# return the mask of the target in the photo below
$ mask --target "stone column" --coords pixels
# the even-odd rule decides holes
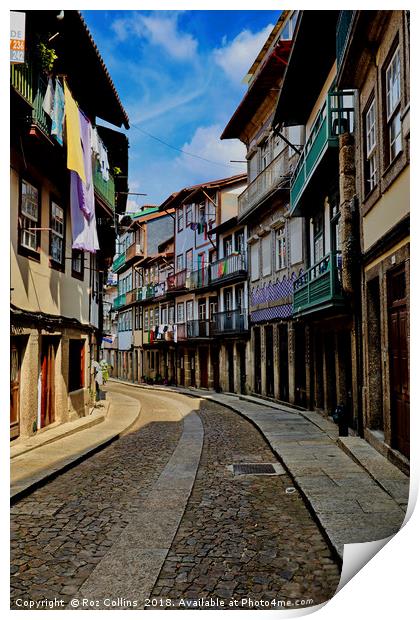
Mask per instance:
[[[246,383],[247,389],[247,393],[250,393],[254,391],[254,382],[255,384],[254,375],[254,330],[251,326],[250,333],[250,338],[247,343],[246,348],[246,371],[247,379]]]
[[[345,353],[342,349],[342,344],[340,341],[340,334],[336,332],[334,333],[335,351],[335,361],[336,383],[337,404],[341,404],[345,405],[347,398],[346,389],[345,362],[344,357]]]
[[[279,330],[279,324],[275,323],[273,326],[273,370],[274,392],[274,398],[279,400],[280,396],[280,353]]]
[[[226,347],[223,343],[220,348],[220,363],[219,367],[220,385],[221,389],[225,392],[228,391],[228,379],[227,356]]]
[[[291,404],[295,404],[295,393],[296,389],[295,376],[295,330],[294,323],[290,320],[288,323],[288,367],[289,389],[289,401]]]
[[[27,343],[22,355],[20,381],[20,437],[25,438],[33,435],[33,423],[37,421],[38,403],[38,382],[40,370],[40,336],[36,330],[32,330],[29,334]],[[21,388],[25,385],[25,389]]]
[[[67,381],[69,368],[69,340],[65,331],[59,339],[55,359],[54,377],[55,387],[55,421],[59,423],[67,422],[69,418],[68,391]]]
[[[233,371],[234,381],[234,392],[238,394],[240,393],[241,380],[240,367],[240,353],[238,343],[234,342],[233,345],[233,363],[234,367]]]
[[[214,389],[214,372],[212,360],[212,348],[216,345],[212,344],[211,344],[208,349],[208,385],[209,389]]]
[[[191,369],[190,365],[189,352],[188,350],[184,350],[184,368],[185,386],[187,387],[191,386]]]
[[[195,379],[196,387],[198,388],[202,387],[201,384],[201,369],[199,347],[197,346],[194,353],[195,367]]]
[[[267,393],[266,362],[266,354],[267,356],[266,348],[265,325],[260,325],[261,347],[261,395],[266,395]]]

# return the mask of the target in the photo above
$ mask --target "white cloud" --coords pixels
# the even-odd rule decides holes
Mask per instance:
[[[201,126],[197,128],[190,142],[183,145],[182,150],[198,156],[203,159],[194,158],[183,152],[175,161],[176,165],[187,169],[196,180],[198,175],[202,182],[215,178],[237,174],[247,171],[245,164],[232,164],[229,160],[244,160],[246,150],[243,144],[238,140],[220,140],[220,136],[223,130],[222,126],[218,124],[214,124],[209,126]]]
[[[228,77],[236,82],[240,82],[246,74],[255,59],[262,48],[274,26],[270,24],[256,34],[248,30],[244,30],[237,35],[230,43],[226,43],[225,37],[223,38],[221,47],[214,50],[214,58],[216,63],[221,67]]]
[[[115,20],[112,27],[119,41],[124,41],[133,35],[146,40],[155,45],[161,47],[173,58],[177,60],[194,60],[197,52],[198,42],[191,34],[180,31],[178,21],[179,12],[162,12],[162,15],[143,15],[136,13],[128,18],[124,18]]]

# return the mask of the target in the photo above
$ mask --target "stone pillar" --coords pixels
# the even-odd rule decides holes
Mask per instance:
[[[241,381],[240,360],[240,353],[238,343],[234,342],[233,345],[233,363],[234,367],[233,371],[234,381],[234,393],[240,394]]]
[[[195,367],[195,383],[197,388],[203,387],[201,385],[201,374],[200,353],[200,348],[197,346],[194,353]]]
[[[23,352],[21,363],[20,386],[20,438],[31,437],[34,433],[33,428],[33,423],[37,421],[38,403],[38,382],[40,370],[40,337],[37,331],[33,330],[28,336],[28,340]],[[25,389],[21,388],[25,385]]]
[[[280,399],[280,362],[279,364],[280,356],[279,328],[279,325],[275,323],[273,326],[273,363],[274,399]]]
[[[223,343],[220,348],[220,363],[219,368],[220,384],[221,390],[225,392],[228,391],[228,379],[227,356],[226,347]]]
[[[339,232],[342,255],[342,283],[344,291],[348,293],[353,293],[357,284],[355,280],[356,272],[358,268],[359,245],[358,222],[358,212],[354,207],[353,200],[356,194],[355,176],[356,172],[355,165],[355,157],[354,136],[348,132],[339,136],[339,180],[340,202],[340,228]]]
[[[289,388],[289,402],[294,405],[295,402],[295,391],[296,387],[295,380],[295,329],[293,321],[289,321],[288,326],[288,352],[289,360],[288,358]]]
[[[184,350],[184,368],[185,386],[190,388],[191,384],[191,369],[190,365],[189,352],[188,350]]]
[[[69,418],[69,409],[67,396],[68,392],[67,382],[69,366],[69,340],[67,335],[63,334],[62,335],[59,340],[56,352],[54,373],[55,391],[55,421],[59,423],[67,422]]]
[[[250,393],[254,391],[254,337],[254,330],[251,326],[250,333],[250,338],[246,346],[246,371],[247,379],[246,383],[247,387],[247,393]]]
[[[265,325],[260,325],[261,349],[261,395],[267,395],[266,364],[266,342]]]
[[[313,348],[311,340],[312,334],[310,326],[306,324],[305,329],[305,354],[306,376],[306,406],[309,410],[312,406],[313,396],[311,388],[311,384],[313,369]]]
[[[183,355],[182,357],[180,353],[176,348],[174,356],[175,366],[175,375],[176,383],[177,385],[181,385],[181,359],[183,359]]]
[[[209,389],[214,389],[214,372],[212,360],[212,347],[216,345],[212,344],[211,344],[208,349],[208,385]]]
[[[345,405],[347,400],[346,387],[346,382],[345,369],[346,371],[345,361],[344,357],[345,353],[342,349],[342,345],[340,341],[340,334],[334,331],[335,353],[335,361],[336,383],[337,404],[341,404]]]

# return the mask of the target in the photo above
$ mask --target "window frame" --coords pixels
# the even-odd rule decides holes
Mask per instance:
[[[384,68],[384,88],[386,135],[386,161],[388,165],[392,164],[403,150],[403,141],[401,115],[402,87],[402,67],[400,49],[400,44],[397,42],[396,46]],[[391,70],[396,59],[398,60],[398,98],[389,109],[389,101],[393,91],[392,85],[388,91],[388,77]],[[399,130],[392,140],[392,131],[396,120],[399,125]],[[399,149],[392,154],[394,144],[395,146],[399,138]]]
[[[51,268],[64,272],[65,272],[65,261],[66,239],[66,212],[65,207],[61,206],[55,196],[50,195],[49,206],[49,264]],[[61,238],[62,250],[62,256],[61,261],[57,261],[52,255],[52,248],[53,236],[55,236],[59,239]],[[63,218],[62,221],[62,228],[63,228],[61,237],[60,238],[60,233],[53,228],[53,222],[57,219],[53,214],[53,207],[61,210]]]
[[[369,195],[378,185],[378,151],[377,128],[377,117],[376,98],[374,94],[373,94],[370,99],[363,116],[363,128],[364,134],[363,138],[365,153],[364,161],[365,169],[365,196]],[[372,122],[369,122],[369,117],[373,117]]]
[[[84,250],[72,249],[71,266],[71,276],[82,281],[84,280],[84,261],[85,257],[84,254]],[[74,268],[74,262],[76,258],[76,254],[80,255],[81,265],[81,269],[82,270],[78,271]]]
[[[181,232],[184,228],[184,205],[181,205],[177,211],[177,232]]]
[[[41,189],[39,185],[35,183],[26,175],[20,175],[19,180],[19,198],[18,221],[18,253],[22,255],[40,262],[40,255],[41,245],[40,230],[35,231],[35,236],[37,249],[36,250],[27,246],[22,243],[22,234],[25,229],[23,225],[23,218],[31,220],[28,215],[23,213],[22,209],[23,201],[23,182],[34,188],[37,192],[37,207],[38,211],[37,216],[37,220],[32,220],[36,228],[40,228],[41,222],[42,200]]]

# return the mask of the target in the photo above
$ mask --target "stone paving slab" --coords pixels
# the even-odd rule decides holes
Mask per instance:
[[[16,456],[11,460],[10,473],[11,482],[10,497],[14,500],[38,486],[42,482],[49,479],[61,471],[116,439],[136,421],[140,414],[140,404],[136,399],[117,393],[107,393],[110,400],[109,412],[106,419],[99,424],[86,428],[82,431],[66,435],[51,442]]]
[[[100,562],[85,582],[75,598],[87,598],[102,601],[111,594],[114,599],[133,599],[134,594],[139,603],[139,608],[143,608],[145,599],[149,597],[163,565],[179,526],[194,483],[200,459],[203,442],[203,428],[199,416],[186,403],[180,403],[177,399],[174,403],[174,408],[179,408],[183,416],[183,431],[177,446],[150,492],[146,498],[140,498],[140,503],[130,522],[104,558]],[[124,609],[123,605],[112,609]],[[199,408],[199,400],[196,404]]]

